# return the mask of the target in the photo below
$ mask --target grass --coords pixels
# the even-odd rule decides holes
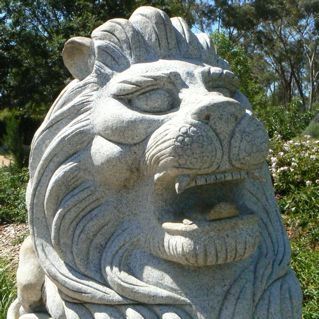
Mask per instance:
[[[13,300],[15,299],[16,295],[16,290],[14,282],[15,274],[14,276],[15,270],[14,268],[13,270],[6,260],[0,259],[0,319],[5,319],[6,317],[7,310]]]

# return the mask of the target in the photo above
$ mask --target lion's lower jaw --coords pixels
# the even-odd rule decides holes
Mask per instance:
[[[207,236],[202,236],[201,231],[197,234],[191,234],[187,237],[178,235],[172,235],[162,231],[158,236],[152,234],[149,243],[149,249],[152,254],[163,259],[175,262],[183,265],[199,267],[224,264],[242,260],[250,256],[256,249],[259,243],[259,229],[257,223],[253,221],[244,228],[229,227],[228,229],[222,229],[216,233],[204,234]]]

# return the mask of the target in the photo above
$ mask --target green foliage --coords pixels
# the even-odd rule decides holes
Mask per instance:
[[[240,43],[254,65],[254,74],[258,79],[257,83],[263,83],[267,93],[272,96],[272,103],[285,105],[291,102],[295,96],[299,98],[304,109],[311,108],[314,101],[318,100],[319,58],[319,48],[318,44],[319,38],[319,10],[318,1],[276,0],[262,1],[258,0],[246,1],[226,1],[215,1],[216,11],[218,12],[219,26],[234,43]]]
[[[307,135],[311,136],[311,137],[319,139],[319,113],[317,113],[313,120],[310,122],[309,126],[305,129],[304,134]],[[316,107],[319,109],[319,106]]]
[[[18,169],[13,166],[11,167],[4,167],[0,168],[0,224],[5,222],[9,223],[14,222],[26,222],[27,215],[25,203],[25,192],[26,186],[28,179],[28,174],[27,169]]]
[[[264,104],[266,98],[265,93],[263,89],[258,83],[254,77],[253,72],[253,68],[251,59],[248,56],[244,49],[240,44],[233,41],[226,35],[222,33],[216,32],[212,34],[213,43],[216,47],[218,54],[229,63],[232,70],[240,80],[240,89],[248,98],[253,105],[257,105]]]
[[[283,141],[279,135],[276,133],[271,142],[271,151],[269,157],[270,168],[273,178],[279,205],[283,214],[282,216],[292,244],[292,265],[301,284],[304,296],[303,305],[303,319],[317,319],[319,311],[319,229],[318,222],[319,200],[319,140],[315,140],[306,136],[287,141]]]
[[[4,319],[6,318],[7,310],[11,303],[14,299],[16,295],[16,290],[14,284],[14,278],[10,265],[5,261],[1,259],[0,260],[0,319]]]
[[[319,140],[310,139],[309,135],[284,142],[281,141],[279,136],[277,134],[272,140],[272,146],[270,160],[271,170],[274,180],[274,185],[277,192],[282,195],[293,193],[300,189],[305,190],[304,187],[315,185],[319,185]],[[318,203],[318,209],[319,207],[319,201]]]
[[[195,0],[184,2],[179,1],[155,0],[150,2],[145,0],[125,0],[115,1],[111,0],[93,1],[84,0],[78,1],[36,1],[0,0],[0,64],[1,68],[0,79],[0,108],[8,107],[17,109],[25,115],[43,118],[50,105],[64,86],[66,81],[70,76],[63,64],[61,53],[65,42],[70,38],[76,36],[89,36],[96,27],[113,18],[128,18],[135,9],[141,5],[151,5],[165,9],[172,16],[179,15],[185,17],[188,22],[194,23],[192,11],[195,5]]]
[[[257,106],[254,110],[256,115],[264,124],[268,132],[270,138],[274,138],[275,134],[279,134],[283,140],[288,140],[302,133],[312,119],[314,114],[313,111],[301,111],[299,103],[293,102],[286,106],[281,105],[277,106],[267,105],[261,106]]]
[[[96,27],[113,18],[128,18],[136,8],[142,5],[151,5],[164,9],[170,16],[183,16],[191,25],[195,23],[193,13],[195,8],[203,8],[194,0],[190,0],[186,2],[177,0],[123,0],[115,1],[111,0],[93,1],[84,0],[74,1],[36,1],[0,0],[0,109],[8,108],[16,111],[23,120],[42,121],[50,106],[71,77],[67,70],[64,66],[61,53],[65,42],[70,38],[76,36],[88,37]],[[30,142],[30,138],[34,133],[35,125],[25,127],[32,133],[26,132],[26,141]],[[201,10],[201,16],[207,18],[210,14]],[[0,140],[4,134],[0,123]]]
[[[9,109],[5,108],[6,109],[0,110],[0,145],[4,144],[3,143],[3,137],[5,133],[6,129],[6,122],[7,120],[10,116],[11,115]]]
[[[318,247],[316,251],[306,243],[305,244],[303,238],[296,240],[292,240],[292,266],[296,272],[302,288],[303,294],[303,319],[318,319],[319,307],[319,270],[318,266],[319,258],[319,254]]]
[[[319,138],[319,123],[311,122],[307,128],[306,129],[304,133],[306,135],[308,135],[314,138]]]
[[[28,154],[26,149],[24,148],[23,141],[24,140],[23,131],[21,128],[21,121],[19,118],[12,115],[12,116],[7,117],[5,122],[6,126],[6,132],[3,139],[3,143],[7,148],[9,152],[13,157],[14,163],[16,166],[20,168],[27,165],[28,158]]]

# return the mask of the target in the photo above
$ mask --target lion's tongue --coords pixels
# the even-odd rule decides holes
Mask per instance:
[[[206,216],[206,218],[208,221],[234,217],[239,215],[239,212],[237,208],[234,204],[227,202],[221,202],[216,205],[210,210]]]
[[[232,203],[226,202],[220,202],[211,209],[206,213],[204,214],[206,221],[214,221],[239,216],[239,211],[236,206]],[[201,221],[197,221],[197,218],[193,221],[191,217],[183,219],[182,223],[178,222],[167,222],[163,223],[163,227],[169,229],[182,230],[187,231],[185,230],[190,230],[197,229],[204,221],[202,218]]]

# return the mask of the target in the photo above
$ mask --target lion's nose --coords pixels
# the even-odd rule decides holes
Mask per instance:
[[[268,149],[268,136],[263,126],[257,119],[252,116],[251,112],[246,110],[240,103],[235,100],[216,93],[208,93],[194,101],[190,113],[190,117],[194,120],[201,122],[209,126],[214,132],[218,138],[221,145],[222,153],[222,159],[219,169],[224,170],[234,167],[245,169],[251,166],[258,165],[264,161],[266,157]]]
[[[245,109],[235,100],[224,96],[220,94],[211,93],[205,95],[196,101],[192,106],[190,112],[190,117],[195,120],[202,122],[210,126],[220,137],[224,137],[228,136],[239,120],[245,113]]]

